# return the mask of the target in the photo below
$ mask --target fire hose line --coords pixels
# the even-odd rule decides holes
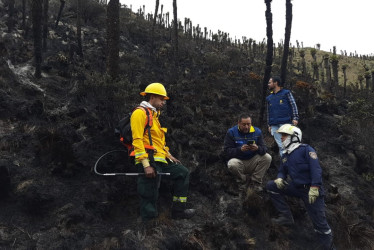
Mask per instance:
[[[145,175],[145,173],[126,173],[128,172],[120,173],[101,173],[97,171],[97,167],[102,158],[106,157],[105,156],[110,154],[114,152],[128,152],[125,150],[112,150],[105,153],[101,156],[99,157],[94,166],[94,170],[95,174],[103,176],[134,176]],[[170,173],[167,173],[157,172],[157,175],[170,175]]]

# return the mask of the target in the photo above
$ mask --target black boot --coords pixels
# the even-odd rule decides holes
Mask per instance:
[[[276,224],[284,226],[290,226],[294,224],[294,220],[292,216],[291,217],[283,216],[285,215],[281,215],[277,218],[272,218],[271,221]]]
[[[173,202],[172,211],[172,218],[175,219],[188,219],[194,216],[195,212],[195,209],[187,208],[187,204],[184,202]]]

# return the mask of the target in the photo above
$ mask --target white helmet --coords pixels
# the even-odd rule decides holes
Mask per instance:
[[[280,133],[291,135],[291,143],[297,142],[301,143],[302,135],[302,134],[301,130],[297,127],[290,124],[284,124],[275,132]],[[296,140],[293,139],[295,138]]]

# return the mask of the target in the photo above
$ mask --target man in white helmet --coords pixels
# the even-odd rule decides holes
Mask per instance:
[[[316,152],[312,147],[306,144],[301,144],[302,134],[301,130],[297,127],[289,124],[285,124],[279,128],[277,132],[281,134],[283,156],[282,156],[277,178],[273,181],[268,182],[266,188],[270,194],[271,199],[273,204],[280,214],[278,218],[271,219],[273,223],[289,226],[295,223],[289,207],[285,200],[284,195],[301,198],[304,203],[309,216],[312,221],[314,227],[314,231],[318,234],[320,248],[325,249],[334,249],[333,240],[331,229],[326,219],[325,213],[324,190],[322,184],[322,172]],[[289,175],[290,180],[285,181]]]

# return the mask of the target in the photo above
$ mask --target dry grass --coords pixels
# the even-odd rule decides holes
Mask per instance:
[[[350,249],[367,249],[374,250],[374,226],[372,222],[364,221],[360,219],[355,216],[344,206],[340,206],[335,212],[335,217],[337,225],[335,225],[334,231],[334,235],[335,241],[341,245],[346,245],[350,247]]]
[[[370,70],[374,70],[374,60],[364,60],[360,58],[353,57],[349,57],[341,56],[339,51],[337,51],[338,58],[339,62],[338,66],[339,68],[339,85],[343,86],[344,80],[343,72],[341,68],[345,63],[347,66],[346,75],[347,73],[347,85],[356,86],[356,83],[358,83],[358,75],[363,75],[366,71],[364,67],[366,65]],[[311,48],[304,48],[305,52],[305,59],[307,67],[307,72],[312,75],[313,71],[312,65],[313,59],[310,52]],[[322,62],[324,54],[328,54],[330,57],[333,53],[320,50],[317,50],[316,56],[318,65]],[[301,61],[301,58],[296,48],[296,52],[293,61],[294,64],[296,65],[298,61]]]
[[[348,228],[348,233],[351,244],[352,243],[362,249],[374,249],[374,230],[373,226],[366,222],[361,221],[357,223],[349,225]]]
[[[246,196],[243,202],[243,211],[244,209],[246,213],[252,216],[258,217],[259,216],[264,217],[264,209],[263,209],[265,206],[263,197],[262,197],[255,191],[250,188],[248,188],[246,194]]]

